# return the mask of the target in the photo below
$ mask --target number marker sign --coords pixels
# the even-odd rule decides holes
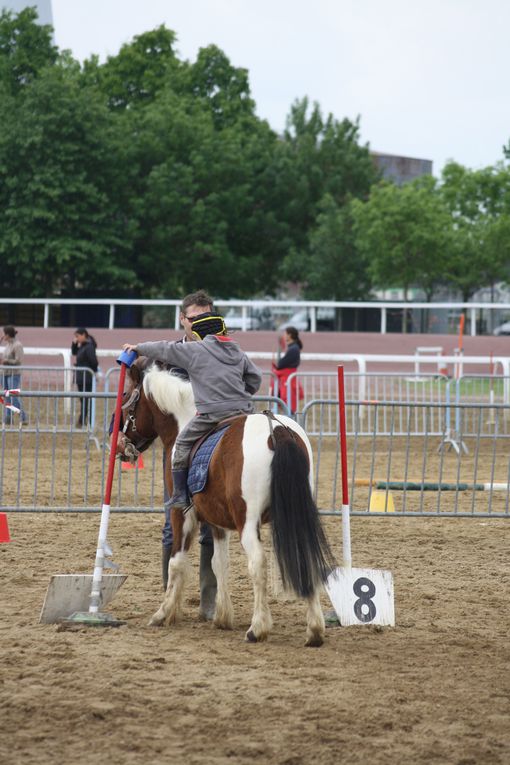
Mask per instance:
[[[393,579],[390,571],[346,567],[335,569],[328,578],[326,585],[326,589],[342,626],[362,625],[371,624],[394,626],[395,622],[394,608]]]
[[[373,624],[395,626],[394,604],[393,579],[391,571],[354,568],[352,566],[350,531],[350,511],[348,495],[347,447],[346,440],[344,371],[342,366],[338,366],[339,421],[342,486],[342,505],[343,567],[335,569],[328,578],[325,587],[342,626]]]

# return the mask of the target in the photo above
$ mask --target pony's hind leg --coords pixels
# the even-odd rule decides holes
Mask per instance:
[[[314,594],[306,599],[307,609],[307,628],[305,645],[309,647],[319,647],[323,644],[325,635],[325,623],[320,601],[319,593],[317,590]]]
[[[253,581],[254,599],[254,609],[251,624],[246,634],[246,640],[251,643],[266,640],[272,627],[272,619],[268,603],[267,588],[267,574],[266,557],[259,533],[259,524],[252,521],[246,521],[241,536],[241,543],[246,552],[248,559],[248,569]]]
[[[192,508],[187,512],[182,524],[178,523],[177,528],[172,524],[174,528],[174,545],[179,543],[179,530],[181,530],[180,537],[180,548],[176,554],[172,554],[169,564],[168,579],[168,584],[162,604],[149,621],[149,626],[158,626],[175,623],[181,617],[184,589],[189,569],[188,551],[197,529],[196,511]]]
[[[215,626],[221,629],[232,629],[233,625],[233,609],[228,586],[229,556],[229,547],[230,531],[215,528],[213,530],[214,544],[214,553],[212,561],[212,566],[217,582],[216,606],[215,610],[214,621]]]

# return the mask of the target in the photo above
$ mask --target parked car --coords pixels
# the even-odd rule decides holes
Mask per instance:
[[[506,322],[502,324],[493,329],[493,334],[497,336],[504,335],[510,335],[510,322]]]
[[[286,320],[277,327],[279,331],[286,329],[289,326],[293,326],[299,331],[311,331],[311,318],[308,310],[304,309],[293,314],[290,318]],[[319,308],[316,313],[316,325],[317,331],[335,331],[335,308]]]
[[[246,322],[245,326],[247,330],[257,330],[274,329],[274,323],[271,312],[268,308],[250,310],[246,318]],[[241,309],[231,308],[224,317],[227,329],[236,330],[242,330],[243,328]]]
[[[294,327],[300,332],[307,332],[310,328],[310,320],[308,316],[308,311],[299,311],[296,313],[292,314],[292,316],[281,324],[278,325],[278,331],[284,330],[288,327]]]

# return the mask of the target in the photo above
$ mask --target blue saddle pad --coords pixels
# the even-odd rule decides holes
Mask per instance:
[[[227,425],[222,428],[212,433],[201,445],[193,457],[188,476],[188,487],[190,494],[195,494],[203,491],[207,483],[208,471],[209,465],[214,451],[225,432],[229,426]]]

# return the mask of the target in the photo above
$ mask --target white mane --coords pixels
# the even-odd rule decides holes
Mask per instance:
[[[179,431],[185,426],[194,415],[196,410],[191,384],[168,371],[154,365],[144,374],[143,385],[145,394],[152,399],[161,411],[166,414],[171,414],[177,419]]]

